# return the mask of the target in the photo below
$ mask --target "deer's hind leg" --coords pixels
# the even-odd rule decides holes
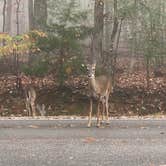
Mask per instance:
[[[100,127],[101,122],[100,115],[101,115],[100,104],[102,104],[99,100],[97,108],[97,127]]]
[[[90,102],[89,115],[89,117],[87,118],[89,118],[87,127],[91,127],[92,116],[93,102],[91,97]]]
[[[106,108],[106,124],[110,124],[109,119],[109,94],[106,98],[105,106]]]
[[[102,115],[102,119],[101,123],[104,123],[106,116],[106,112],[105,101],[102,101],[102,106],[101,111]]]

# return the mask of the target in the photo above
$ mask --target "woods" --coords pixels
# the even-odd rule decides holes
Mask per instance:
[[[84,1],[74,0],[0,0],[0,32],[0,99],[0,116],[7,116],[11,115],[22,116],[29,116],[29,111],[26,105],[29,100],[25,94],[27,87],[31,87],[36,95],[33,101],[33,112],[30,116],[37,115],[51,115],[87,115],[88,111],[88,102],[90,94],[88,87],[88,77],[87,66],[96,64],[95,76],[108,75],[112,77],[114,90],[110,97],[109,104],[109,110],[110,116],[132,115],[166,114],[166,62],[165,58],[166,52],[166,4],[165,0],[95,0],[88,0]],[[28,107],[32,107],[30,103]],[[36,111],[34,114],[34,106]]]

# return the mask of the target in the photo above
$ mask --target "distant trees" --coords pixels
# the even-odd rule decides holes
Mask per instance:
[[[116,63],[116,59],[119,46],[119,40],[125,41],[128,45],[128,50],[130,50],[131,60],[130,71],[134,66],[136,57],[141,56],[145,58],[146,69],[147,75],[147,88],[151,87],[150,86],[150,70],[155,63],[155,70],[159,64],[160,63],[163,62],[163,58],[166,53],[165,40],[166,42],[166,32],[165,34],[166,22],[165,20],[166,16],[166,12],[165,8],[166,6],[166,2],[162,0],[158,1],[151,0],[143,1],[133,0],[135,1],[127,0],[123,0],[121,1],[115,0],[111,1],[104,1],[106,4],[105,8],[105,12],[103,15],[105,34],[100,41],[106,41],[105,46],[103,50],[102,56],[96,61],[101,61],[104,67],[107,67],[107,70],[112,70],[115,74]],[[95,18],[99,20],[99,16],[95,14],[100,11],[101,7],[95,8],[94,13]],[[99,35],[94,37],[96,44],[99,39],[100,32]],[[96,56],[100,52],[96,46]],[[94,25],[96,30],[96,20],[94,18]],[[97,2],[104,2],[99,0],[100,1],[95,0],[95,7]],[[100,27],[100,25],[97,25],[100,29],[101,32],[103,28]],[[123,36],[121,38],[121,32]]]
[[[65,80],[70,73],[78,73],[81,69],[81,63],[83,63],[81,53],[81,45],[80,40],[84,39],[89,33],[90,29],[90,28],[84,25],[84,22],[87,18],[87,12],[85,11],[78,10],[78,4],[76,0],[67,1],[63,0],[49,0],[49,4],[48,8],[50,17],[48,21],[48,25],[47,30],[49,36],[47,41],[42,41],[44,42],[42,49],[48,52],[52,51],[56,52],[54,56],[54,58],[56,62],[56,70],[55,72],[58,78],[60,86],[63,86]]]
[[[92,59],[98,63],[100,67],[105,69],[114,74],[116,66],[116,61],[118,54],[119,45],[123,42],[131,56],[131,62],[129,68],[132,70],[135,64],[135,59],[142,56],[146,65],[147,79],[147,87],[150,87],[150,70],[153,69],[158,70],[159,66],[163,63],[166,52],[166,44],[165,46],[166,36],[165,30],[166,28],[166,0],[145,0],[147,1],[139,0],[95,0],[93,10],[94,17],[90,20],[94,26],[92,36]],[[80,9],[79,2],[75,0],[21,0],[1,0],[3,3],[2,14],[3,12],[3,19],[2,26],[3,32],[11,32],[14,28],[15,34],[19,35],[22,32],[21,29],[20,17],[23,6],[28,4],[28,14],[26,13],[29,20],[29,30],[38,29],[48,32],[49,36],[47,41],[39,41],[40,48],[46,52],[53,50],[59,51],[59,62],[63,62],[60,68],[62,68],[64,73],[64,62],[70,60],[72,52],[75,52],[81,54],[79,41],[92,32],[90,28],[85,26],[84,22],[87,18],[86,10],[82,11]],[[11,19],[14,23],[13,25]]]

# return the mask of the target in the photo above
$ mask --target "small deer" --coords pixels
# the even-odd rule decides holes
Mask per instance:
[[[87,65],[88,74],[89,80],[89,89],[91,94],[90,101],[89,118],[88,123],[88,127],[91,127],[92,112],[93,108],[93,97],[94,97],[98,100],[97,113],[97,127],[100,127],[101,122],[100,121],[100,116],[102,112],[102,120],[104,120],[104,116],[106,112],[106,122],[109,123],[109,102],[108,104],[110,94],[113,92],[113,88],[112,79],[110,76],[100,75],[102,76],[95,77],[95,74],[96,64],[89,64],[91,65]],[[102,109],[100,112],[100,107],[102,103]]]
[[[35,105],[36,97],[36,92],[33,86],[29,85],[24,88],[25,94],[25,98],[26,102],[25,100],[26,106],[26,108],[28,112],[28,116],[36,116],[36,109]]]

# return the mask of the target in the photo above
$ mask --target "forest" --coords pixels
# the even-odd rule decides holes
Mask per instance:
[[[111,78],[110,86],[114,90],[109,93],[109,116],[144,116],[148,115],[159,116],[165,115],[166,111],[166,0],[61,0],[0,0],[0,116],[65,116],[69,115],[84,116],[88,116],[89,104],[89,100],[91,97],[91,93],[95,92],[97,88],[104,86],[104,79],[103,75]],[[88,85],[94,77],[99,79],[98,84],[92,84],[94,88]],[[96,108],[98,98],[94,98]]]

